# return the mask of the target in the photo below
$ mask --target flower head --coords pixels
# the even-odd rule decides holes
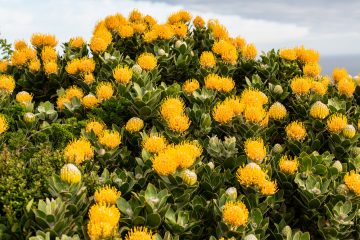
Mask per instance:
[[[300,141],[304,140],[307,134],[303,123],[298,121],[294,121],[292,122],[286,126],[285,130],[288,138],[291,140],[295,140]]]
[[[261,182],[259,186],[258,186],[260,190],[261,194],[268,196],[270,195],[274,195],[277,191],[277,186],[276,182],[267,180],[262,182]]]
[[[201,55],[199,60],[201,67],[206,68],[213,68],[216,64],[216,62],[215,57],[212,52],[208,51],[203,51]]]
[[[177,97],[167,97],[161,104],[160,109],[160,113],[162,117],[166,120],[167,120],[175,116],[183,114],[185,106],[185,104],[182,99],[183,98]]]
[[[309,78],[296,77],[293,79],[292,80],[290,85],[293,92],[298,95],[303,95],[308,94],[311,88],[312,84],[312,80]]]
[[[318,81],[314,81],[312,82],[311,91],[312,91],[321,96],[324,96],[326,93],[328,89],[328,85],[323,82]]]
[[[241,95],[241,102],[247,106],[262,106],[268,103],[268,97],[262,92],[256,89],[250,88],[248,88],[244,90]]]
[[[7,71],[9,65],[9,61],[5,60],[0,60],[0,73],[3,73]]]
[[[131,70],[128,66],[124,66],[118,65],[113,71],[113,76],[117,82],[124,84],[125,84],[129,83],[132,77],[133,73],[132,68]]]
[[[57,74],[58,68],[58,67],[57,63],[53,61],[49,61],[49,62],[44,63],[44,69],[45,73],[49,75],[52,74]]]
[[[155,238],[151,231],[151,230],[147,229],[149,228],[143,227],[135,227],[128,231],[128,232],[125,238],[125,240],[154,240]]]
[[[102,101],[110,99],[113,95],[114,94],[114,90],[110,82],[100,82],[96,88],[96,95],[99,100]]]
[[[151,134],[150,136],[145,138],[142,143],[144,149],[151,153],[158,153],[166,148],[167,144],[165,137],[159,134]]]
[[[265,110],[262,106],[254,106],[248,105],[245,109],[243,115],[246,121],[259,124],[262,123],[265,118],[266,120],[267,114]]]
[[[332,133],[336,133],[338,134],[346,127],[347,123],[347,117],[344,115],[340,113],[336,113],[332,115],[331,115],[327,121],[327,126],[328,130]]]
[[[319,52],[313,49],[305,49],[304,46],[302,46],[295,49],[296,51],[297,59],[304,64],[309,63],[318,62],[320,58],[320,56]]]
[[[82,101],[82,103],[85,108],[89,108],[89,109],[97,107],[99,105],[99,101],[96,97],[96,96],[92,94],[89,94],[83,97],[81,103]]]
[[[295,156],[292,161],[291,158],[289,156],[285,155],[281,157],[279,163],[279,167],[280,171],[286,174],[293,174],[297,171],[299,164],[297,159]]]
[[[344,78],[348,78],[349,75],[346,69],[344,68],[334,68],[333,73],[332,71],[332,76],[333,78],[335,83],[340,81],[340,80]]]
[[[260,167],[260,166],[255,163],[252,163],[248,164],[244,167],[240,167],[237,171],[236,176],[237,174],[237,178],[241,185],[248,186],[254,185],[257,186],[261,183],[266,180],[266,174]]]
[[[67,161],[72,163],[81,164],[83,161],[91,159],[94,155],[94,151],[92,146],[90,142],[86,139],[82,137],[80,139],[74,140],[67,145],[64,150],[64,156]]]
[[[58,42],[55,36],[53,35],[47,34],[43,34],[37,33],[32,35],[31,40],[32,45],[36,47],[41,47],[45,46],[54,47],[56,46]]]
[[[223,212],[223,218],[224,222],[232,226],[233,227],[245,226],[248,222],[249,212],[246,206],[243,202],[238,201],[236,202],[227,202],[224,207]]]
[[[353,172],[355,171],[351,171],[344,176],[344,181],[347,187],[358,196],[360,196],[360,174],[358,173]]]
[[[185,170],[181,172],[180,176],[185,183],[190,186],[194,185],[197,181],[197,176],[195,172],[188,169],[185,169]]]
[[[257,54],[257,50],[255,45],[253,44],[248,44],[242,49],[241,50],[242,56],[247,60],[254,60],[256,58]]]
[[[121,136],[119,132],[118,131],[114,131],[106,130],[99,136],[99,143],[102,145],[111,149],[113,149],[119,146],[121,142]]]
[[[106,129],[106,125],[103,123],[95,120],[92,120],[88,121],[85,127],[86,132],[90,133],[92,131],[96,134],[94,135],[100,136],[105,129]]]
[[[117,190],[115,187],[105,186],[95,191],[94,196],[96,203],[100,203],[112,205],[115,205],[118,198],[120,198],[121,193],[118,191]]]
[[[20,91],[22,92],[17,93],[16,97],[16,101],[20,103],[27,103],[31,102],[33,98],[32,94],[29,94],[29,93],[25,91]]]
[[[83,90],[80,88],[76,86],[72,86],[67,89],[66,89],[65,93],[65,97],[70,100],[74,97],[79,98],[77,99],[81,99],[84,95]]]
[[[152,158],[153,167],[155,171],[156,172],[160,175],[167,176],[175,173],[179,165],[178,161],[177,160],[173,158],[175,149],[173,149],[173,147],[167,148]]]
[[[296,60],[297,56],[296,54],[296,50],[294,49],[288,48],[290,49],[280,49],[279,53],[280,57],[286,60],[290,60],[291,61]]]
[[[0,134],[1,134],[8,130],[9,126],[7,121],[4,115],[0,114]]]
[[[14,76],[8,75],[2,74],[4,75],[0,75],[0,92],[3,91],[6,93],[10,94],[14,91],[15,87],[15,81],[13,77]]]
[[[193,21],[194,26],[197,28],[203,28],[205,24],[205,22],[201,16],[196,16],[194,20]]]
[[[303,70],[305,76],[312,77],[316,77],[320,74],[321,70],[321,68],[319,64],[315,62],[311,62],[313,63],[308,63],[304,65]]]
[[[213,115],[214,120],[222,124],[225,124],[230,122],[235,115],[234,112],[232,105],[225,102],[222,103],[218,103],[214,108],[212,112],[212,117]]]
[[[43,61],[44,62],[55,61],[56,63],[57,57],[57,53],[55,49],[51,47],[47,46],[43,47],[43,48],[41,52],[41,58]]]
[[[189,95],[193,93],[195,91],[200,88],[200,86],[199,82],[195,79],[187,79],[189,80],[185,81],[182,87],[183,92],[184,92]]]
[[[81,37],[74,37],[70,39],[69,42],[69,47],[72,48],[81,48],[85,43],[84,39]]]
[[[175,132],[182,133],[186,131],[190,126],[191,122],[188,116],[181,114],[182,115],[177,115],[168,119],[167,122],[168,128]]]
[[[235,64],[238,58],[238,55],[236,47],[230,42],[225,40],[220,40],[216,42],[215,42],[212,47],[212,51],[217,54],[220,55],[221,59],[228,63],[233,64]]]
[[[75,184],[81,181],[81,174],[80,170],[73,164],[69,163],[67,164],[66,164],[61,168],[60,173],[61,180],[70,184]]]
[[[144,127],[144,121],[141,119],[137,117],[132,117],[132,118],[128,120],[125,126],[125,129],[129,132],[133,133],[138,132]]]
[[[155,56],[153,54],[149,53],[143,53],[138,57],[137,62],[138,65],[144,70],[150,70],[148,71],[155,69],[157,65],[157,60]]]
[[[354,137],[356,133],[356,131],[354,126],[350,124],[349,124],[343,129],[342,133],[345,137],[350,139]]]
[[[354,93],[356,88],[356,84],[354,80],[350,78],[341,78],[337,83],[337,88],[339,92],[340,93],[348,97],[352,97]]]
[[[261,162],[266,156],[266,148],[265,148],[263,139],[259,138],[257,139],[247,139],[244,144],[245,153],[250,160],[257,162]]]
[[[329,108],[325,104],[320,101],[317,101],[311,106],[310,111],[310,116],[316,119],[325,119],[329,114]]]
[[[275,103],[271,105],[268,112],[269,118],[276,120],[281,120],[285,118],[287,114],[287,111],[284,105],[279,102],[275,102]]]
[[[118,34],[121,38],[129,38],[133,36],[134,34],[134,29],[131,25],[127,24],[128,25],[122,25],[118,26],[117,30],[116,30]]]

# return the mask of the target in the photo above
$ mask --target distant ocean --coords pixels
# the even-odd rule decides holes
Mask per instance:
[[[353,76],[359,75],[360,71],[360,55],[348,55],[330,56],[326,56],[322,55],[320,59],[320,64],[322,68],[322,74],[325,75],[331,75],[334,68],[337,67],[342,67],[346,68],[349,74]]]

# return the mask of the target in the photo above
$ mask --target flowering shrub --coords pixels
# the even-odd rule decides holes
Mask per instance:
[[[108,16],[96,24],[91,38],[87,43],[82,37],[75,37],[62,44],[62,53],[57,52],[57,38],[49,34],[34,34],[29,43],[21,40],[14,43],[13,48],[0,64],[0,239],[124,239],[129,240],[224,239],[360,239],[360,148],[359,144],[360,112],[359,78],[349,76],[345,69],[336,68],[331,77],[321,75],[318,52],[302,46],[263,53],[259,57],[255,45],[240,37],[231,37],[225,27],[216,20],[205,21],[199,16],[193,17],[189,12],[182,10],[171,15],[166,23],[159,23],[152,17],[134,10],[127,18],[120,14]]]

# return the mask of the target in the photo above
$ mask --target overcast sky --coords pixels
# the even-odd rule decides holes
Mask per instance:
[[[272,48],[290,47],[303,44],[307,47],[311,47],[320,51],[322,55],[335,55],[360,54],[360,1],[352,0],[342,1],[320,0],[304,0],[300,1],[284,0],[271,1],[267,0],[260,1],[244,0],[187,0],[183,1],[159,0],[148,1],[144,0],[137,1],[131,0],[61,0],[0,0],[0,35],[12,41],[16,39],[23,39],[28,40],[33,32],[54,33],[61,42],[67,40],[71,37],[79,35],[89,39],[95,22],[110,14],[118,12],[127,15],[132,9],[136,8],[145,13],[150,14],[160,21],[165,21],[170,13],[183,8],[190,11],[195,15],[200,15],[207,19],[217,18],[226,26],[231,34],[243,36],[250,42],[255,43],[259,50],[268,50]]]

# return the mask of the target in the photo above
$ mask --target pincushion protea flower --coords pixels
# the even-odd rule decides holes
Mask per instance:
[[[224,207],[223,212],[223,221],[233,227],[245,226],[248,222],[249,214],[249,212],[246,206],[243,202],[239,201],[235,202],[227,202]]]

